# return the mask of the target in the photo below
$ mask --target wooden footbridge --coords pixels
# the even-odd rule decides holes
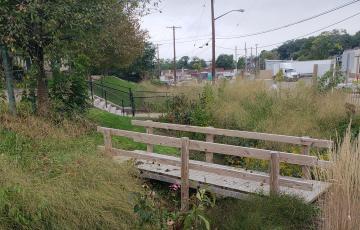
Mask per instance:
[[[145,127],[148,133],[142,133],[108,128],[98,127],[98,131],[104,134],[105,145],[98,147],[118,160],[133,158],[137,161],[136,165],[141,172],[142,177],[172,183],[181,184],[182,210],[188,209],[189,187],[195,188],[204,187],[217,194],[230,197],[241,198],[250,193],[262,192],[266,194],[279,193],[295,194],[303,198],[308,202],[312,202],[331,185],[326,182],[312,180],[310,171],[312,167],[329,167],[331,162],[317,159],[319,158],[309,155],[310,148],[329,148],[333,145],[332,141],[315,139],[307,137],[299,137],[242,131],[221,129],[209,127],[201,127],[145,121],[133,120],[133,125]],[[298,154],[223,144],[214,143],[214,135],[252,139],[290,144],[302,146],[302,154]],[[213,163],[213,153],[257,159],[269,161],[269,173],[260,172],[221,165]],[[147,144],[147,151],[129,151],[112,148],[112,136],[119,136],[126,137],[138,142]],[[160,129],[190,132],[206,134],[206,141],[190,140],[186,137],[179,138],[153,134],[154,129]],[[280,175],[280,162],[302,166],[303,178],[287,177]],[[181,149],[181,158],[153,153],[153,145],[173,147]],[[206,162],[201,161],[189,160],[189,154],[191,150],[205,152],[206,156]]]

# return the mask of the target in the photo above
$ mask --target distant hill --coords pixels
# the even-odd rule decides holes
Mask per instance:
[[[350,35],[344,30],[332,30],[334,31],[324,32],[317,36],[289,41],[285,43],[279,47],[270,51],[262,51],[260,58],[264,60],[265,59],[280,59],[287,60],[285,59],[304,60],[312,60],[325,59],[333,57],[337,55],[341,55],[345,49],[351,49],[356,47],[360,47],[360,31],[354,35]]]

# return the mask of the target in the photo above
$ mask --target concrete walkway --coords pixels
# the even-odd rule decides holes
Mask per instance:
[[[94,101],[93,106],[101,110],[106,111],[113,114],[120,116],[125,116],[132,117],[131,108],[132,107],[124,107],[124,109],[122,107],[108,101],[106,104],[105,99],[102,98],[97,96],[94,96]],[[135,113],[135,117],[138,118],[149,118],[156,119],[162,116],[164,114],[160,113]]]

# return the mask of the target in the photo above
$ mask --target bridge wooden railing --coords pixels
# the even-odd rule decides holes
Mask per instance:
[[[186,137],[178,138],[151,134],[151,130],[149,133],[143,133],[100,127],[98,127],[98,131],[104,134],[105,147],[99,147],[112,155],[117,155],[131,157],[141,160],[154,160],[161,164],[167,164],[181,167],[181,181],[182,209],[186,210],[188,206],[189,186],[189,169],[212,173],[265,183],[270,185],[270,193],[279,193],[280,186],[305,190],[309,191],[313,190],[313,184],[307,181],[301,180],[291,177],[284,177],[280,176],[280,162],[295,164],[310,167],[328,167],[332,164],[328,161],[320,160],[314,156],[294,154],[285,152],[275,151],[237,146],[194,140],[190,140]],[[231,167],[219,165],[208,162],[193,161],[189,160],[189,150],[201,151],[228,155],[237,156],[270,161],[270,170],[269,174],[258,173],[241,170]],[[126,137],[132,139],[136,142],[144,143],[151,146],[158,145],[178,148],[181,149],[181,158],[177,158],[155,154],[151,152],[139,152],[116,149],[112,147],[112,136],[117,136]],[[324,142],[317,140],[316,145],[325,146]],[[309,145],[308,139],[301,143]],[[155,127],[155,123],[146,122],[147,125],[151,124]],[[217,129],[210,128],[212,131]],[[133,123],[139,124],[137,121]],[[287,140],[293,141],[291,138]]]
[[[202,127],[176,124],[155,122],[152,121],[134,120],[133,119],[132,124],[136,126],[141,126],[146,128],[148,134],[152,134],[154,128],[160,129],[181,131],[206,134],[206,142],[214,143],[214,136],[221,136],[236,137],[248,139],[252,139],[266,141],[282,143],[298,145],[302,146],[302,155],[310,155],[310,147],[323,148],[332,148],[333,142],[328,140],[314,139],[315,138],[303,137],[289,136],[283,135],[253,132],[234,130],[222,129],[210,127]],[[302,169],[303,178],[307,179],[311,178],[310,168],[307,166],[303,166]],[[205,151],[206,157],[206,162],[213,162],[213,153],[210,149]],[[152,153],[153,147],[152,145],[148,145],[147,151]]]

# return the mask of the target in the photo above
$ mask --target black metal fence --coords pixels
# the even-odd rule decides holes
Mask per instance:
[[[124,114],[126,112],[130,112],[135,117],[135,113],[152,112],[165,112],[168,108],[169,104],[169,100],[173,98],[169,92],[143,91],[137,91],[130,88],[118,86],[120,88],[115,88],[111,86],[106,85],[102,83],[98,83],[93,81],[89,81],[89,87],[92,101],[94,101],[94,96],[98,96],[105,100],[106,106],[109,102],[122,108]]]

